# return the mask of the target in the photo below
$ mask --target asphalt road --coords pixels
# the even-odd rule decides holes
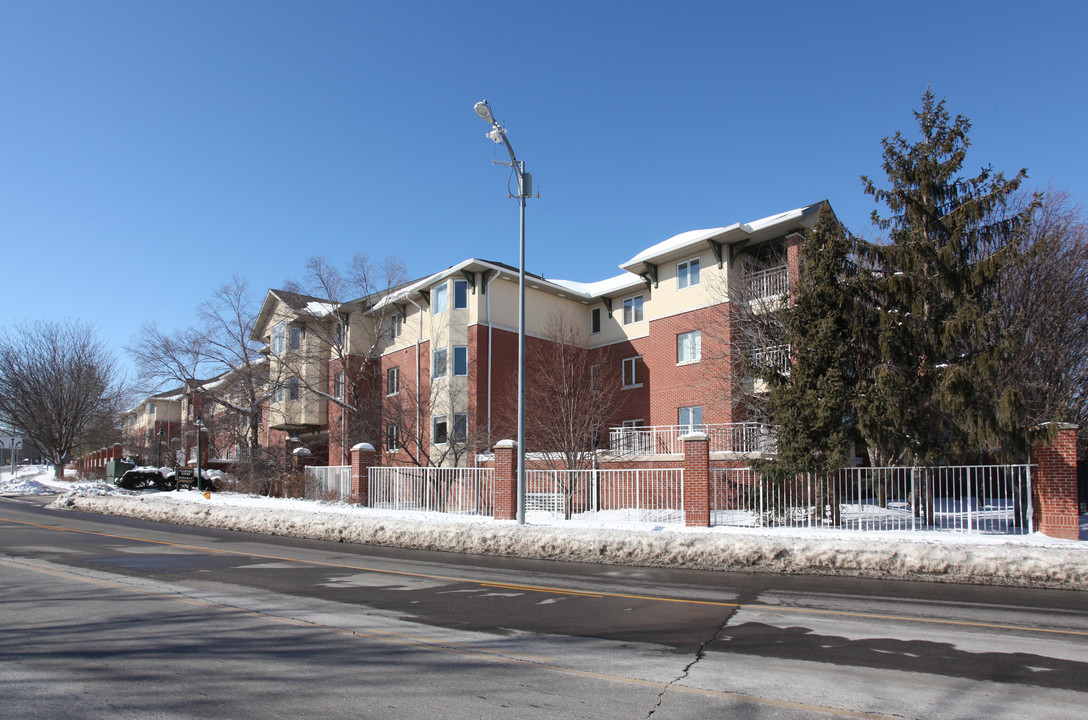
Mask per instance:
[[[517,718],[801,718],[836,717],[995,718],[1081,718],[1088,699],[1088,598],[1084,593],[836,578],[664,570],[478,557],[269,537],[43,509],[39,504],[0,500],[0,716],[7,718],[487,718],[514,713]]]

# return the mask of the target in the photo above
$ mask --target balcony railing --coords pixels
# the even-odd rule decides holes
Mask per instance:
[[[790,350],[790,346],[787,344],[753,350],[751,353],[751,359],[759,367],[769,367],[777,369],[780,374],[788,376],[791,369]]]
[[[772,454],[776,452],[776,441],[773,428],[769,425],[758,423],[731,423],[724,424],[628,427],[610,429],[610,452],[616,455],[683,454],[683,446],[680,437],[694,431],[705,432],[709,437],[709,452],[748,453],[759,453]]]
[[[788,271],[787,266],[783,265],[751,272],[746,275],[747,289],[747,300],[751,302],[766,301],[785,296],[789,291]]]

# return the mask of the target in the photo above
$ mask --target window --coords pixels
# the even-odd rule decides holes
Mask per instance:
[[[333,396],[337,398],[343,398],[345,391],[345,377],[343,372],[338,372],[334,374],[333,387]]]
[[[434,287],[432,294],[432,314],[436,315],[445,312],[448,308],[448,287],[446,283]]]
[[[683,289],[700,284],[700,262],[698,257],[693,259],[677,264],[677,289]]]
[[[625,387],[633,387],[642,385],[643,379],[643,365],[641,356],[635,356],[637,357],[627,358],[622,361],[622,385]]]
[[[453,362],[453,376],[467,376],[468,372],[468,365],[467,346],[453,346],[454,355]]]
[[[679,418],[679,424],[683,430],[688,432],[702,429],[702,406],[690,406],[688,407],[681,407],[678,412]]]
[[[589,388],[591,392],[598,392],[597,382],[598,382],[599,365],[593,365],[590,367]]]
[[[345,317],[342,316],[338,318],[334,327],[333,345],[339,348],[343,347],[346,335],[346,325],[347,321]]]
[[[622,427],[627,428],[638,428],[644,426],[644,419],[632,419],[622,421]]]
[[[639,295],[623,300],[623,321],[624,325],[635,323],[643,320],[643,296]]]
[[[273,354],[280,354],[286,349],[285,323],[283,321],[273,326],[271,333],[271,350]]]
[[[399,448],[399,426],[396,424],[391,424],[387,426],[386,447],[386,451],[390,453],[396,452]]]
[[[447,375],[447,349],[440,349],[433,351],[432,368],[432,379],[443,377]]]
[[[393,313],[390,317],[390,339],[394,340],[401,336],[403,329],[403,317],[402,312],[399,310]]]
[[[468,437],[468,414],[454,414],[453,419],[453,441],[462,443],[466,441]]]
[[[601,307],[596,307],[591,310],[591,334],[598,334],[601,330]]]
[[[445,444],[449,442],[447,424],[447,417],[443,415],[433,417],[432,445]]]
[[[154,414],[156,411],[156,407],[154,402],[150,402],[149,404],[148,402],[148,414]]]
[[[295,401],[300,400],[300,379],[296,377],[288,379],[288,400]]]
[[[679,364],[700,362],[701,358],[701,331],[696,330],[688,332],[677,334],[677,360]]]
[[[454,309],[466,309],[468,306],[468,284],[466,280],[454,280]]]
[[[273,403],[278,404],[283,402],[285,397],[284,388],[283,383],[277,383],[276,387],[273,393],[273,397],[272,399]]]
[[[301,345],[302,329],[299,327],[291,327],[289,331],[289,345],[290,349],[295,350],[299,349]]]
[[[396,395],[399,391],[399,368],[394,367],[387,370],[387,395]]]

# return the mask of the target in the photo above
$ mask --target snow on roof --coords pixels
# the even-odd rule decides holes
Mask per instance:
[[[626,272],[620,275],[601,281],[590,283],[583,283],[574,281],[557,279],[548,281],[554,284],[567,289],[573,292],[582,294],[589,298],[603,297],[627,288],[644,283],[642,277],[630,272]]]
[[[688,231],[671,237],[644,250],[619,267],[629,269],[642,263],[694,245],[698,245],[707,240],[727,235],[736,235],[738,239],[778,225],[789,224],[800,220],[820,203],[784,212],[746,223],[739,222],[723,227]]]
[[[309,301],[305,307],[305,311],[315,317],[324,317],[333,313],[336,309],[336,304],[326,301]]]

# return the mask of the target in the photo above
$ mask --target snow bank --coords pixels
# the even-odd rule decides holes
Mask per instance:
[[[690,529],[647,529],[525,525],[506,521],[435,514],[398,514],[343,504],[269,499],[224,492],[206,498],[200,493],[122,493],[105,485],[77,488],[57,499],[51,507],[117,515],[171,523],[302,538],[474,554],[670,568],[838,575],[1088,590],[1088,544],[1035,537],[1018,538],[939,533],[913,535],[909,538],[828,533],[795,535],[738,528]]]

